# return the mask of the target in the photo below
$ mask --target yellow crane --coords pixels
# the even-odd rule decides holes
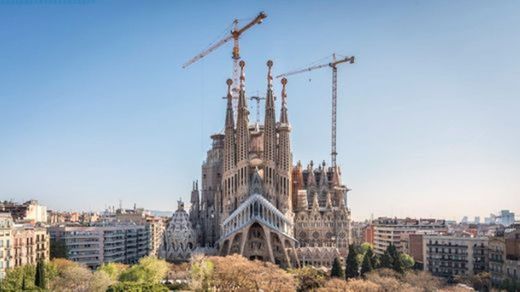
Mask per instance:
[[[233,47],[232,55],[233,63],[233,75],[232,94],[234,99],[237,99],[238,95],[239,74],[240,70],[239,64],[240,58],[240,53],[239,40],[242,35],[248,30],[254,26],[263,22],[263,21],[267,16],[264,12],[260,12],[257,16],[242,27],[239,27],[239,20],[235,19],[233,22],[233,29],[224,37],[218,41],[211,45],[206,49],[200,53],[195,56],[184,64],[183,64],[182,68],[185,68],[196,62],[209,54],[216,49],[233,39],[234,42]]]
[[[336,54],[333,54],[331,62],[323,64],[311,66],[311,67],[294,71],[289,72],[276,76],[276,78],[284,77],[310,71],[326,67],[330,67],[332,70],[332,114],[331,137],[331,164],[334,169],[336,166],[336,158],[337,154],[336,145],[336,132],[337,104],[337,66],[344,63],[354,64],[354,56],[346,57],[340,59],[336,59]]]

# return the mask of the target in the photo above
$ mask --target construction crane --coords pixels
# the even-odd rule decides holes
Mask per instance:
[[[331,165],[334,169],[336,166],[336,158],[337,154],[336,145],[337,109],[337,66],[341,64],[349,62],[350,64],[354,64],[354,56],[347,57],[337,60],[336,58],[336,54],[332,54],[332,61],[328,63],[317,65],[312,66],[308,68],[293,71],[276,76],[276,78],[284,77],[310,71],[326,67],[330,67],[332,70],[332,109],[331,142]]]
[[[251,95],[250,100],[256,100],[256,121],[258,125],[260,121],[260,100],[265,100],[265,97],[257,96],[252,96]]]
[[[264,12],[260,12],[256,17],[241,28],[239,26],[239,20],[235,19],[233,22],[233,30],[223,38],[211,45],[205,50],[198,54],[183,65],[182,68],[185,68],[201,59],[206,56],[213,51],[226,43],[232,39],[234,42],[232,54],[233,64],[233,74],[232,95],[236,107],[236,101],[238,98],[239,74],[240,70],[239,63],[240,59],[239,40],[242,34],[254,26],[263,22],[263,21],[267,16]]]

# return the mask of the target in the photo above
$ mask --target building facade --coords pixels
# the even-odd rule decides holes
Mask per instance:
[[[105,263],[115,262],[129,264],[137,263],[140,258],[149,255],[150,243],[150,238],[149,229],[146,225],[124,224],[114,224],[105,226],[56,226],[50,228],[50,235],[52,240],[52,244],[62,245],[66,254],[67,259],[84,264],[94,269]]]
[[[373,222],[374,253],[381,255],[383,255],[389,245],[394,245],[399,252],[406,252],[409,240],[409,235],[411,234],[429,232],[440,233],[444,233],[448,231],[447,225],[444,220],[426,219],[413,219],[407,218],[403,219],[391,218],[379,218]]]
[[[5,273],[8,269],[29,264],[34,265],[40,260],[49,260],[49,248],[50,248],[48,231],[45,227],[32,224],[15,224],[10,213],[0,213],[0,279],[4,277]]]
[[[6,212],[10,213],[15,221],[28,221],[34,223],[47,223],[47,207],[39,204],[37,200],[31,200],[21,204],[9,201],[0,202],[0,212]]]
[[[488,262],[488,237],[475,237],[451,235],[444,236],[440,235],[423,235],[423,244],[424,256],[423,260],[424,266],[424,270],[432,273],[433,275],[448,278],[453,278],[459,275],[462,276],[474,275],[487,270]]]
[[[300,265],[296,248],[300,245],[311,248],[328,247],[337,248],[345,253],[350,237],[350,212],[347,207],[346,196],[347,188],[342,185],[339,167],[328,167],[324,165],[314,168],[312,163],[304,170],[300,163],[293,167],[290,137],[291,127],[288,117],[286,86],[287,81],[283,78],[282,85],[280,118],[276,120],[275,103],[271,72],[272,62],[268,61],[268,68],[264,123],[249,123],[249,113],[245,91],[245,63],[241,61],[241,74],[236,115],[233,108],[231,88],[232,81],[228,80],[228,92],[224,133],[212,135],[212,147],[207,153],[207,157],[202,166],[201,190],[195,182],[191,198],[190,220],[197,233],[197,244],[202,247],[217,247],[221,255],[237,253],[249,258],[270,261],[285,267],[292,267]]]

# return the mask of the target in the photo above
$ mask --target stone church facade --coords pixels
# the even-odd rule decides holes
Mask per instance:
[[[309,260],[301,258],[302,254],[319,254],[321,250],[327,250],[327,254],[346,255],[350,234],[350,213],[346,201],[347,188],[341,183],[341,175],[339,167],[332,168],[322,164],[315,169],[312,162],[304,170],[300,162],[293,166],[290,138],[291,127],[288,117],[286,88],[287,80],[282,78],[280,119],[276,120],[275,101],[271,72],[272,62],[268,60],[267,87],[265,102],[264,124],[250,123],[245,88],[245,63],[241,61],[241,73],[236,114],[233,106],[231,89],[232,81],[227,81],[228,88],[224,132],[212,135],[212,145],[202,166],[201,189],[196,182],[191,195],[190,221],[196,233],[198,246],[216,249],[220,255],[238,253],[248,258],[270,261],[284,267],[296,267]],[[305,247],[305,252],[298,250]]]

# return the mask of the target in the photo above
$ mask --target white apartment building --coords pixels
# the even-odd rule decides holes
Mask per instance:
[[[390,244],[394,245],[399,252],[406,252],[407,250],[409,234],[424,233],[440,233],[447,232],[448,228],[444,220],[426,219],[412,219],[408,218],[404,219],[384,218],[379,218],[373,222],[374,228],[374,252],[377,254],[382,255]]]
[[[53,244],[59,245],[63,246],[68,259],[77,262],[82,263],[92,268],[96,268],[104,263],[115,262],[129,264],[135,263],[142,257],[149,255],[150,247],[150,234],[148,226],[144,225],[126,224],[116,223],[108,226],[59,226],[50,228],[50,232]]]

